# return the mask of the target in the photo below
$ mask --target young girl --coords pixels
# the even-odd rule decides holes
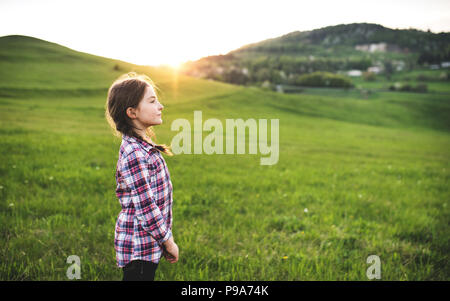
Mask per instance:
[[[154,85],[149,77],[131,72],[121,76],[113,83],[108,92],[106,107],[106,117],[116,134],[122,137],[116,172],[116,194],[122,207],[115,226],[115,246],[117,265],[123,269],[123,280],[153,280],[157,266],[162,256],[172,263],[178,262],[178,247],[174,241],[172,234],[172,185],[166,163],[161,153],[172,155],[167,145],[158,145],[153,142],[154,134],[150,127],[162,124],[161,114],[163,106],[159,101],[154,89]]]

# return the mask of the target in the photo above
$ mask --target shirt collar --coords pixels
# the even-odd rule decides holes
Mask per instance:
[[[125,134],[123,134],[123,139],[130,143],[138,143],[148,152],[154,148],[152,145],[145,141],[137,138],[133,136],[129,136]]]

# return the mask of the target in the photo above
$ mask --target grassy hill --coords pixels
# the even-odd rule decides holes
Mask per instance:
[[[347,48],[355,54],[362,53],[354,50],[354,46],[368,44],[374,44],[384,42],[388,44],[397,46],[397,52],[411,52],[420,53],[426,51],[438,51],[442,48],[448,47],[450,40],[450,33],[443,32],[438,34],[412,29],[391,29],[378,24],[362,23],[352,23],[325,27],[307,31],[297,31],[289,33],[280,37],[270,39],[256,43],[245,45],[230,53],[238,55],[241,53],[250,52],[273,53],[273,52],[288,53],[294,55],[311,55],[340,57],[346,54],[340,50]],[[306,49],[307,45],[312,48]],[[321,47],[314,48],[316,45]]]
[[[437,34],[413,29],[404,30],[387,28],[378,24],[362,23],[352,23],[325,27],[307,31],[297,31],[278,37],[243,46],[224,55],[208,56],[192,62],[186,62],[183,66],[183,72],[189,75],[243,85],[260,85],[266,81],[276,84],[289,84],[298,85],[298,77],[316,71],[326,71],[336,73],[342,73],[351,70],[367,71],[371,67],[378,68],[381,75],[389,77],[398,70],[412,71],[429,64],[440,64],[445,61],[450,61],[450,33],[442,32]]]
[[[258,163],[262,155],[179,155],[166,158],[174,188],[174,237],[180,249],[180,261],[173,265],[162,260],[155,276],[160,280],[366,280],[367,258],[371,254],[381,258],[382,280],[449,280],[449,188],[450,110],[448,86],[441,86],[440,93],[421,94],[377,91],[365,99],[353,90],[314,89],[302,95],[288,95],[184,76],[171,70],[139,66],[74,51],[56,44],[29,37],[0,37],[0,132],[2,160],[0,164],[0,221],[1,225],[0,280],[66,280],[67,256],[78,255],[81,259],[81,280],[121,280],[121,271],[115,267],[114,226],[120,207],[114,192],[115,180],[114,175],[120,141],[112,135],[104,117],[106,91],[115,78],[127,71],[145,72],[157,83],[164,106],[163,124],[155,128],[159,143],[169,143],[176,133],[170,130],[171,123],[179,117],[193,121],[193,111],[202,110],[203,119],[216,118],[225,123],[225,119],[280,119],[280,157],[277,165],[263,166]]]

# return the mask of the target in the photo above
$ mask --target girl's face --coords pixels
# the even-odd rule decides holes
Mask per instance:
[[[159,102],[152,86],[147,86],[146,91],[143,98],[140,102],[135,112],[136,114],[136,121],[146,128],[150,126],[162,124],[161,113],[164,106]]]

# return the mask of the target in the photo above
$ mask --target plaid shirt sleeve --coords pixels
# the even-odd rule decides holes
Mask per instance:
[[[135,149],[124,158],[122,162],[122,173],[124,181],[131,190],[133,204],[135,208],[135,213],[137,218],[140,222],[143,229],[147,232],[160,244],[162,244],[172,236],[171,230],[167,228],[164,218],[156,202],[150,186],[151,180],[151,176],[153,171],[152,164],[147,161],[143,152],[139,150]]]

